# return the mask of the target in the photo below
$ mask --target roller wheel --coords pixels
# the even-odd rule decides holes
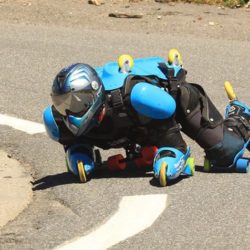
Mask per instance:
[[[224,83],[224,87],[226,91],[227,95],[230,101],[231,100],[236,100],[237,98],[237,97],[230,82],[229,81],[225,81]]]
[[[67,172],[71,172],[69,166],[68,162],[65,156],[66,167],[67,171]]]
[[[190,165],[189,166],[191,170],[191,176],[193,176],[195,172],[195,161],[193,157],[189,157],[186,162],[186,165]]]
[[[204,164],[204,171],[206,172],[210,172],[211,170],[211,166],[210,161],[206,158],[205,157]]]
[[[134,61],[131,55],[127,54],[122,54],[124,55],[120,55],[118,59],[118,64],[120,69],[122,69],[127,62],[129,69],[129,70],[133,67],[134,63]]]
[[[86,183],[87,181],[87,176],[85,171],[83,162],[80,160],[78,162],[77,160],[77,165],[79,177],[81,183]]]
[[[181,55],[179,51],[176,49],[175,48],[171,49],[168,53],[168,60],[169,64],[180,65],[182,65],[183,64]]]
[[[246,173],[249,171],[249,159],[243,158],[241,158],[237,160],[235,169],[236,169],[237,172]]]
[[[163,187],[167,186],[167,175],[166,177],[167,169],[167,163],[165,162],[164,161],[161,165],[160,173],[159,177],[160,185]]]
[[[114,170],[121,170],[125,169],[127,165],[123,156],[124,155],[119,154],[117,155],[116,155],[109,157],[107,162],[108,166],[109,169]]]

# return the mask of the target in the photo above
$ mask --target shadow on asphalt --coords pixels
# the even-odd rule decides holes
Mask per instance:
[[[123,170],[112,171],[104,167],[97,168],[93,174],[92,179],[116,178],[134,178],[149,177],[153,178],[148,182],[153,186],[160,187],[159,182],[154,176],[151,168],[138,169],[131,166]],[[50,188],[57,186],[77,183],[81,184],[77,178],[72,174],[68,172],[59,173],[54,175],[49,175],[41,178],[31,183],[33,186],[32,191],[42,190]],[[202,172],[207,174],[212,173],[231,173],[234,171],[231,169],[227,169],[223,168],[217,169],[213,169],[208,173],[204,170],[203,166],[196,166],[196,172]],[[168,182],[168,186],[175,185],[179,182],[189,177],[182,175],[176,179]]]
[[[208,172],[204,171],[204,167],[202,166],[196,165],[195,167],[195,171],[200,172],[206,173],[207,174],[212,173],[216,173],[220,174],[219,173],[223,174],[227,173],[231,173],[235,172],[233,168],[213,168]]]
[[[96,170],[93,174],[92,179],[117,178],[133,178],[152,177],[152,179],[148,182],[153,186],[160,187],[159,182],[154,176],[152,171],[150,168],[146,169],[136,169],[131,167],[127,168],[128,169],[117,171],[111,171],[106,168],[101,168]],[[64,173],[53,174],[55,175],[49,175],[36,180],[36,181],[31,182],[33,186],[32,190],[35,191],[39,190],[43,190],[57,186],[72,184],[76,183],[81,184],[77,178],[72,173],[66,172],[62,172]],[[174,185],[181,181],[183,179],[187,178],[187,177],[183,175],[176,179],[168,182],[168,186]]]
[[[31,183],[33,186],[32,190],[34,191],[47,189],[52,187],[69,184],[76,183],[80,182],[71,174],[67,172],[63,172],[65,173],[61,173],[53,175],[49,175],[41,178],[35,181],[31,182]]]

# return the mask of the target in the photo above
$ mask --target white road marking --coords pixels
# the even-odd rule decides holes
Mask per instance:
[[[155,195],[128,196],[123,197],[119,205],[119,209],[106,223],[102,225],[96,230],[87,235],[65,244],[56,248],[62,250],[85,250],[104,250],[142,231],[151,226],[164,210],[166,208],[167,200],[167,194],[159,194]],[[43,124],[17,118],[6,115],[0,114],[0,125],[6,125],[29,134],[45,133],[45,128]]]
[[[26,133],[31,134],[43,133],[45,132],[45,128],[43,124],[38,123],[26,120],[21,119],[6,115],[0,114],[0,125],[6,125],[18,130],[22,131]]]
[[[74,240],[56,248],[58,250],[90,250],[103,250],[108,248],[142,231],[151,226],[164,210],[167,204],[167,194],[158,194],[154,195],[127,196],[123,197],[119,205],[119,209],[106,223],[102,225],[96,230],[83,237]]]

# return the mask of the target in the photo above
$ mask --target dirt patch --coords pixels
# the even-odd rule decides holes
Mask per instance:
[[[31,202],[32,198],[32,188],[30,183],[31,179],[30,175],[24,171],[25,170],[19,162],[13,159],[4,152],[0,150],[0,200],[0,228],[5,225],[8,221],[12,220]]]
[[[202,36],[227,39],[244,40],[250,40],[250,27],[249,23],[250,9],[245,7],[238,9],[230,9],[217,6],[190,4],[186,3],[161,3],[150,0],[103,0],[101,5],[89,4],[89,1],[75,0],[42,0],[0,0],[0,22],[21,23],[36,25],[58,25],[72,28],[78,26],[88,29],[106,30],[142,33],[151,33],[174,34]],[[140,16],[142,18],[125,18],[127,17],[136,17]]]

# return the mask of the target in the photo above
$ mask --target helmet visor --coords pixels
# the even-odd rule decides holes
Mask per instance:
[[[83,116],[89,109],[93,104],[95,100],[94,95],[90,92],[82,91],[78,91],[80,92],[69,92],[62,95],[57,95],[53,94],[51,95],[53,103],[57,111],[64,116],[71,114],[71,115],[78,116]]]
[[[68,115],[68,116],[64,118],[65,123],[66,125],[74,135],[78,136],[87,133],[95,124],[96,126],[97,122],[95,118],[98,113],[99,108],[100,109],[102,102],[101,100],[97,100],[91,108],[82,116]]]

